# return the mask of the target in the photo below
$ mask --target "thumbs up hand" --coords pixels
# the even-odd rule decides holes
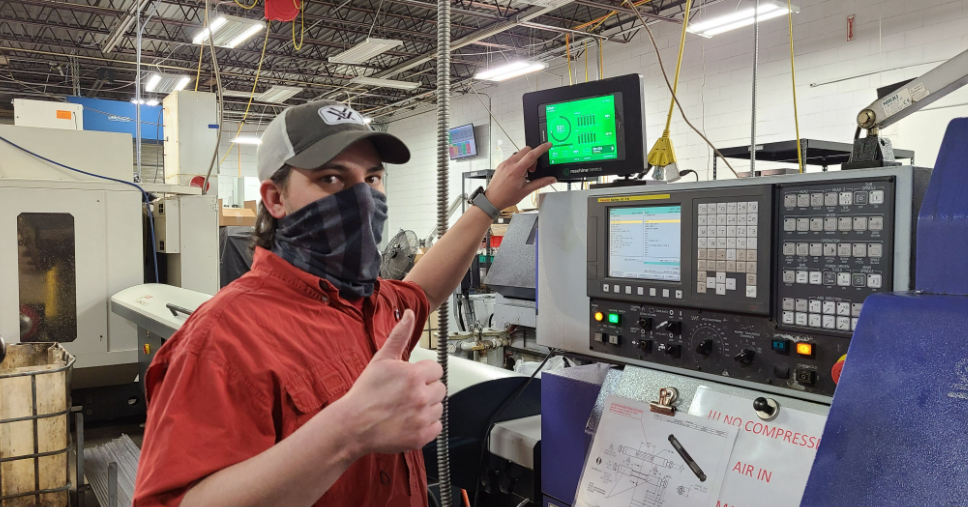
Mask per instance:
[[[414,364],[404,361],[402,357],[409,344],[413,332],[415,316],[411,310],[405,310],[403,317],[390,334],[384,345],[375,355],[348,393],[333,405],[339,404],[348,418],[347,423],[360,447],[358,452],[360,456],[371,453],[392,454],[420,448],[434,439],[441,432],[442,401],[446,394],[446,388],[440,380],[443,372],[440,366],[432,361],[424,361]]]

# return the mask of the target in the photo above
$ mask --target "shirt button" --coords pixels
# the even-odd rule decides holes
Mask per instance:
[[[321,301],[325,303],[327,303],[329,300],[328,296],[324,295],[322,296],[321,297]]]

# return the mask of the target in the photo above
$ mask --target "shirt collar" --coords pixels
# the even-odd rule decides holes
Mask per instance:
[[[344,305],[351,306],[349,302],[340,297],[338,291],[329,281],[302,270],[294,266],[274,253],[262,247],[256,247],[251,270],[278,278],[302,292],[313,298],[325,298],[324,301],[338,301]],[[380,290],[381,280],[377,279],[374,285],[373,297],[377,296]]]

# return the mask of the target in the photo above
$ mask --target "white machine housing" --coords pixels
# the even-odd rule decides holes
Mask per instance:
[[[183,90],[169,94],[163,101],[163,120],[165,132],[165,182],[174,185],[188,185],[188,180],[198,175],[204,175],[210,166],[217,141],[218,127],[218,119],[216,109],[216,94]],[[214,177],[210,180],[211,188],[217,189],[217,183]]]

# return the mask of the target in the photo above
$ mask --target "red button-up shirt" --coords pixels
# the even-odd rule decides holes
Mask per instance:
[[[257,249],[251,271],[225,288],[198,309],[158,352],[145,377],[149,413],[137,478],[134,506],[178,506],[188,489],[211,474],[262,453],[286,437],[349,390],[407,308],[414,310],[417,324],[428,318],[429,303],[422,289],[414,283],[378,280],[373,296],[363,301],[362,310],[342,299],[330,283],[294,267],[266,249]],[[417,450],[397,455],[368,454],[354,463],[315,505],[365,507],[427,506],[427,481],[421,452]],[[411,342],[416,345],[422,330],[417,327]]]

